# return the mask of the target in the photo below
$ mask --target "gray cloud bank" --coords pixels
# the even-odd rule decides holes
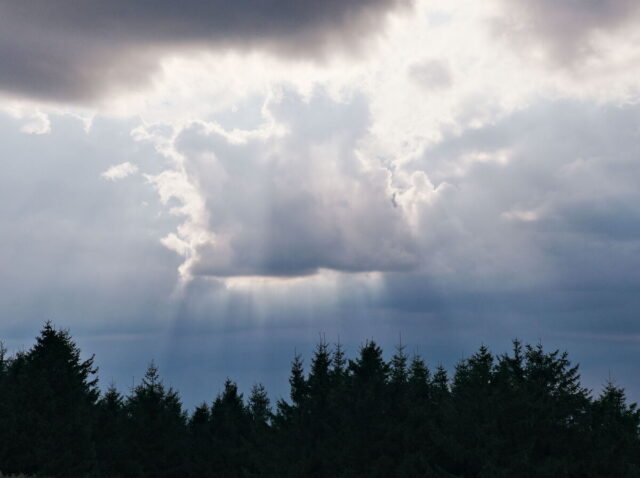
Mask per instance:
[[[259,48],[297,57],[321,56],[333,47],[357,48],[368,34],[380,30],[387,11],[411,4],[409,0],[269,0],[237,0],[138,1],[120,0],[106,2],[97,0],[78,2],[67,0],[52,2],[25,0],[20,2],[0,1],[0,90],[14,94],[57,101],[86,101],[96,98],[114,88],[130,87],[145,81],[153,71],[161,56],[184,47],[245,49]]]
[[[640,14],[640,3],[635,0],[500,0],[504,7],[504,12],[496,18],[494,24],[496,33],[509,39],[516,49],[527,51],[536,46],[543,46],[551,61],[555,66],[570,67],[577,67],[585,60],[600,55],[592,40],[599,34],[615,31],[624,27],[636,25]]]

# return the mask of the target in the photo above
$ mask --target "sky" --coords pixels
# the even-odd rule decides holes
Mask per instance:
[[[167,384],[179,389],[187,407],[213,399],[229,376],[246,392],[255,382],[265,383],[273,399],[288,395],[288,371],[293,354],[301,352],[307,364],[317,341],[341,342],[352,357],[366,340],[376,340],[389,355],[400,341],[434,367],[441,363],[449,370],[484,343],[497,353],[509,351],[512,338],[567,351],[580,364],[584,384],[597,393],[610,377],[640,401],[636,365],[640,357],[640,4],[635,0],[307,0],[70,1],[0,1],[0,337],[12,352],[29,347],[46,319],[69,330],[87,357],[95,352],[103,387],[113,382],[123,392],[139,381],[152,358]]]

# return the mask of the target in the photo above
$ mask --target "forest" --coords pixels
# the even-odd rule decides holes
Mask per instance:
[[[246,399],[233,381],[227,380],[221,393],[189,412],[183,408],[178,391],[164,385],[153,361],[142,380],[124,395],[113,386],[100,390],[93,357],[84,360],[69,332],[46,322],[31,349],[10,355],[0,346],[0,476],[75,477],[346,477],[640,477],[640,411],[627,401],[624,390],[609,381],[597,395],[581,385],[578,366],[571,363],[566,352],[544,350],[541,345],[526,345],[516,340],[508,354],[494,355],[485,347],[459,362],[450,374],[441,366],[430,369],[419,355],[409,355],[400,345],[388,362],[374,341],[364,343],[354,358],[348,358],[342,346],[318,342],[306,366],[300,354],[292,358],[289,398],[272,403],[264,386],[256,384]]]

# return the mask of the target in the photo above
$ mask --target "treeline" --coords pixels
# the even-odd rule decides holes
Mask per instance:
[[[596,399],[581,385],[577,366],[572,366],[565,353],[544,351],[541,346],[528,346],[514,340],[512,353],[495,356],[485,347],[458,364],[451,378],[441,366],[431,371],[419,355],[409,357],[400,346],[388,363],[376,343],[367,341],[354,359],[347,359],[341,347],[318,343],[306,372],[300,355],[292,360],[290,398],[271,405],[265,388],[256,384],[245,401],[233,381],[227,380],[222,393],[190,414],[183,409],[178,392],[164,386],[153,363],[142,381],[124,396],[112,386],[100,394],[93,358],[84,361],[68,332],[46,324],[31,349],[10,357],[0,347],[0,472],[55,477],[574,477],[640,477],[640,414],[634,405],[627,405],[623,389],[609,383]]]

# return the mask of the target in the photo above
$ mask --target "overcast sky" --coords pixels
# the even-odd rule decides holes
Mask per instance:
[[[497,352],[507,351],[513,337],[567,350],[581,366],[585,384],[597,391],[610,376],[640,401],[636,365],[640,359],[640,12],[637,0],[362,0],[110,1],[0,1],[0,330],[0,336],[13,351],[29,347],[45,319],[70,329],[85,353],[96,353],[103,386],[113,381],[123,392],[142,376],[149,360],[155,359],[166,382],[180,388],[187,406],[213,398],[229,375],[246,391],[255,381],[264,381],[274,398],[287,394],[288,365],[296,349],[308,358],[321,333],[330,342],[341,341],[353,355],[364,340],[375,338],[390,352],[401,336],[410,351],[418,350],[433,367],[441,362],[449,368],[484,343]]]

